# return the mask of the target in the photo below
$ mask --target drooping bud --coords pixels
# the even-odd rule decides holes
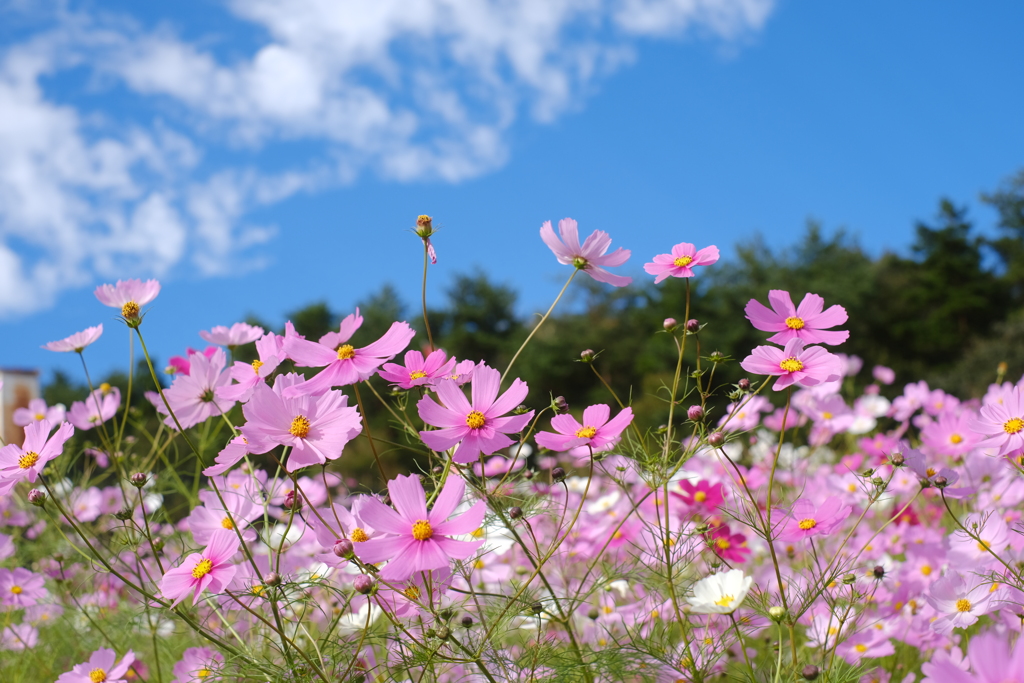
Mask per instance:
[[[131,485],[135,487],[140,489],[145,486],[148,481],[148,476],[144,473],[140,472],[136,472],[130,477],[130,481]]]
[[[677,327],[678,323],[676,319],[670,317],[663,320],[663,329],[668,332],[672,331]]]
[[[551,472],[552,480],[557,483],[561,482],[565,479],[566,475],[565,470],[561,467],[555,467]]]
[[[359,593],[363,595],[369,594],[374,590],[375,584],[374,580],[370,576],[363,574],[359,574],[353,581],[353,588]]]
[[[354,552],[354,545],[352,541],[348,539],[339,539],[333,546],[332,551],[338,558],[351,558]]]
[[[46,493],[37,489],[33,489],[28,492],[27,497],[28,502],[39,507],[43,507],[47,498]]]
[[[717,448],[724,444],[725,440],[725,437],[723,433],[719,431],[716,431],[707,436],[707,443],[711,446]]]
[[[694,319],[691,319],[686,322],[685,327],[686,331],[691,334],[697,333],[700,329],[700,324],[698,320]]]
[[[705,414],[704,408],[699,405],[694,405],[689,407],[687,411],[687,415],[688,419],[695,422],[703,419]]]
[[[553,399],[552,406],[553,411],[557,414],[567,414],[569,411],[569,405],[564,396],[558,396]]]

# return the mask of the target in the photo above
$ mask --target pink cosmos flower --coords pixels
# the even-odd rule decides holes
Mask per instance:
[[[895,380],[895,371],[885,366],[879,365],[873,366],[872,373],[874,379],[883,384],[887,385],[892,384]]]
[[[164,372],[170,375],[181,374],[188,375],[190,372],[190,362],[187,357],[200,352],[187,346],[185,356],[173,356],[169,358],[168,365]],[[215,346],[208,346],[202,353],[208,360],[219,349]]]
[[[842,369],[836,356],[817,346],[804,348],[804,342],[797,337],[788,341],[784,350],[769,346],[757,346],[748,357],[741,362],[741,367],[749,372],[760,375],[779,376],[772,389],[778,391],[792,385],[810,387],[825,382],[836,381],[842,377]]]
[[[138,320],[142,306],[146,305],[156,298],[160,291],[160,283],[156,280],[143,281],[136,279],[129,280],[118,280],[115,285],[105,284],[98,286],[94,293],[101,303],[108,306],[121,309],[122,317],[128,321]]]
[[[655,284],[659,283],[669,277],[689,278],[695,276],[692,267],[710,265],[718,261],[720,256],[718,248],[714,245],[703,248],[698,251],[692,243],[678,243],[673,247],[670,254],[661,254],[653,257],[653,261],[644,265],[645,272],[656,276]]]
[[[462,514],[449,519],[464,498],[465,484],[462,479],[452,474],[437,497],[431,510],[427,511],[425,493],[418,477],[413,475],[400,476],[388,482],[388,490],[395,509],[391,509],[372,497],[367,497],[362,507],[362,517],[378,531],[381,535],[356,545],[356,551],[362,562],[375,563],[387,560],[388,564],[379,573],[384,581],[404,581],[415,573],[448,567],[452,559],[467,559],[477,552],[484,541],[459,541],[450,537],[470,533],[481,527],[486,507],[483,501],[479,501]]]
[[[345,445],[362,431],[361,418],[356,408],[347,406],[348,397],[339,391],[328,391],[319,395],[302,394],[292,397],[288,396],[290,390],[303,385],[301,376],[294,373],[277,377],[273,390],[265,384],[257,385],[252,397],[242,408],[247,422],[241,430],[250,453],[265,453],[277,445],[291,446],[286,467],[288,472],[339,458]]]
[[[416,350],[407,351],[404,358],[405,366],[387,362],[379,372],[380,376],[404,389],[427,384],[432,384],[451,375],[456,363],[455,357],[446,360],[446,353],[439,349],[432,352],[425,359],[421,352]]]
[[[573,266],[585,272],[596,280],[619,287],[629,285],[632,281],[631,277],[615,275],[606,271],[603,267],[613,267],[623,265],[631,255],[630,250],[619,248],[610,254],[606,254],[611,244],[611,238],[603,231],[595,231],[580,245],[576,220],[569,218],[559,220],[559,231],[561,239],[555,235],[551,222],[546,220],[540,230],[540,237],[552,251],[560,263]]]
[[[441,381],[436,390],[441,406],[428,395],[423,396],[417,405],[419,416],[427,424],[441,429],[419,432],[421,438],[428,447],[440,453],[460,444],[453,456],[453,462],[468,463],[477,460],[480,454],[488,455],[516,443],[505,434],[520,432],[529,422],[535,411],[507,417],[502,416],[517,407],[528,394],[528,385],[517,377],[506,392],[499,397],[500,373],[494,369],[484,366],[475,369],[471,387],[472,402],[468,401],[454,381]]]
[[[711,531],[709,543],[714,552],[728,562],[743,563],[748,559],[752,552],[748,546],[745,535],[738,533],[732,533],[727,525],[723,524],[714,527]]]
[[[210,343],[231,348],[253,342],[265,334],[264,329],[242,322],[233,324],[230,328],[223,326],[214,326],[210,331],[200,331],[198,336]]]
[[[193,605],[198,603],[200,594],[208,589],[213,593],[222,593],[235,576],[236,566],[230,562],[240,546],[238,538],[233,530],[220,529],[213,532],[209,544],[202,552],[189,555],[180,566],[166,571],[160,583],[161,597],[174,600],[172,607],[182,601],[190,591],[194,593]]]
[[[808,499],[801,498],[795,501],[781,531],[778,536],[778,540],[785,542],[794,542],[811,537],[830,534],[838,528],[852,512],[852,507],[843,504],[838,496],[829,496],[820,505],[816,505]]]
[[[73,402],[71,407],[67,414],[68,421],[77,429],[87,431],[112,418],[116,413],[120,405],[120,392],[118,388],[103,384],[92,392],[84,401]]]
[[[1020,680],[1021,673],[1024,669],[1024,639],[1008,630],[1001,634],[994,631],[977,634],[970,638],[967,650],[971,672],[966,671],[948,657],[937,657],[921,666],[925,677],[922,683],[1006,683]],[[1015,645],[1009,645],[1008,638],[1016,638]]]
[[[35,422],[45,420],[54,425],[63,421],[66,413],[64,405],[58,404],[52,407],[48,407],[44,399],[38,398],[30,400],[27,408],[19,408],[14,411],[12,417],[14,424],[23,427]]]
[[[258,358],[250,363],[235,362],[230,371],[230,375],[237,383],[222,388],[220,394],[223,398],[243,402],[249,400],[257,384],[265,383],[266,378],[276,370],[285,357],[282,347],[283,343],[283,337],[270,333],[255,341]]]
[[[48,438],[51,426],[48,421],[44,420],[25,426],[25,438],[22,446],[9,444],[0,449],[0,495],[8,494],[19,482],[27,480],[33,484],[46,464],[61,454],[65,443],[75,433],[72,424],[62,423],[53,436]]]
[[[188,375],[179,375],[164,393],[167,405],[160,401],[156,406],[158,412],[168,416],[163,420],[168,427],[177,428],[176,424],[168,409],[172,410],[183,430],[201,423],[213,416],[228,412],[234,406],[234,401],[226,400],[220,393],[230,383],[230,376],[224,369],[226,362],[226,356],[223,349],[218,349],[208,358],[202,354],[194,353],[189,358],[190,367]]]
[[[182,659],[175,664],[172,673],[175,677],[171,683],[212,683],[223,680],[221,676],[216,673],[224,667],[224,657],[220,653],[206,647],[193,647],[185,650],[182,655]]]
[[[187,526],[197,544],[208,544],[215,532],[222,529],[241,529],[244,541],[250,542],[256,539],[255,531],[247,528],[251,522],[263,516],[263,509],[244,496],[232,491],[222,492],[223,504],[214,491],[205,490],[198,494],[204,505],[196,506],[186,520]]]
[[[103,327],[100,323],[99,325],[85,329],[61,340],[49,342],[41,347],[45,349],[57,352],[76,352],[81,353],[83,349],[97,340],[103,334]]]
[[[729,431],[748,431],[753,429],[760,423],[761,413],[771,411],[773,407],[770,401],[762,396],[752,396],[738,402],[730,404],[726,409],[726,413],[720,420],[718,425],[721,429]]]
[[[38,643],[38,630],[30,624],[26,623],[6,627],[0,635],[0,649],[7,650],[18,651],[35,647]]]
[[[670,490],[670,493],[679,498],[689,506],[700,509],[709,514],[713,513],[724,500],[724,488],[722,483],[713,484],[706,480],[699,480],[696,485],[686,478],[679,482],[679,490]]]
[[[947,411],[939,415],[937,420],[925,426],[921,431],[921,439],[927,451],[934,455],[959,456],[965,455],[975,448],[982,437],[971,429],[973,414],[967,411],[957,413],[953,411]]]
[[[771,290],[768,297],[773,309],[766,307],[755,299],[751,299],[745,308],[746,316],[756,329],[777,333],[768,339],[769,342],[784,344],[794,339],[800,339],[806,344],[822,343],[832,345],[840,344],[848,339],[849,331],[825,331],[829,328],[845,323],[849,317],[842,306],[834,305],[823,311],[824,299],[816,294],[807,293],[798,307],[794,307],[789,293],[782,290]]]
[[[71,671],[60,675],[55,683],[127,683],[126,675],[129,669],[135,661],[135,655],[130,649],[118,663],[116,659],[116,654],[113,649],[101,648],[93,653],[88,662],[75,665]]]
[[[248,443],[243,436],[237,436],[229,441],[228,445],[218,453],[215,459],[215,464],[205,469],[202,473],[207,476],[214,476],[221,475],[249,454]]]
[[[558,433],[538,432],[535,439],[539,445],[550,450],[562,452],[581,447],[589,452],[598,453],[610,448],[619,441],[621,434],[632,421],[633,415],[631,408],[626,407],[613,418],[609,419],[611,409],[605,404],[595,404],[584,409],[582,425],[570,414],[556,415],[551,419],[552,428]]]
[[[954,628],[965,628],[977,622],[979,617],[989,612],[993,608],[989,581],[981,582],[978,577],[972,578],[972,583],[968,583],[962,574],[953,572],[933,583],[925,597],[929,605],[941,615],[931,622],[932,629],[943,635],[950,635]]]
[[[19,608],[30,607],[46,597],[48,593],[44,586],[45,579],[42,575],[36,574],[24,568],[19,567],[12,570],[0,568],[0,603],[8,607]]]
[[[1003,394],[1001,403],[994,402],[986,403],[981,407],[979,417],[970,424],[971,429],[986,438],[976,445],[981,448],[997,448],[999,456],[1016,452],[1024,448],[1024,399],[1020,387],[1014,387],[1009,394]]]
[[[311,379],[288,390],[289,397],[305,393],[320,393],[336,386],[344,386],[366,380],[386,361],[391,359],[408,345],[415,333],[406,322],[395,322],[380,339],[364,347],[357,349],[347,342],[363,321],[357,310],[355,314],[346,317],[342,322],[338,333],[331,332],[323,336],[317,343],[306,340],[298,335],[289,322],[286,326],[286,332],[283,350],[300,367],[325,367],[322,371]]]

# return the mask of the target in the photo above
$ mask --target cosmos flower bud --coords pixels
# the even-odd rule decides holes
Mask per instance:
[[[125,507],[120,509],[114,513],[115,518],[121,521],[126,521],[132,518],[133,514],[133,509],[129,507]]]
[[[689,407],[687,411],[687,415],[688,419],[695,422],[703,419],[705,414],[703,407],[699,405],[694,405]]]
[[[751,384],[749,378],[741,378],[737,384],[738,388],[742,391],[749,391]]]
[[[596,356],[594,351],[590,349],[585,349],[580,355],[583,362],[589,363],[593,361]]]
[[[266,585],[273,587],[279,586],[282,582],[281,576],[276,572],[271,572],[265,576],[265,581]]]
[[[285,497],[284,504],[285,509],[296,512],[303,507],[303,501],[301,495],[297,494],[297,492],[293,490],[288,492]]]
[[[707,443],[711,446],[717,448],[724,444],[725,440],[725,437],[723,433],[719,431],[716,431],[707,436]]]
[[[521,415],[531,411],[526,405],[520,404],[522,405],[517,406],[513,412],[513,414],[517,415]]]
[[[47,497],[45,493],[37,489],[33,489],[28,492],[27,497],[28,502],[36,506],[43,507]]]
[[[842,583],[846,585],[852,585],[856,580],[856,576],[851,573],[845,575],[842,579]]]
[[[808,665],[803,668],[801,675],[803,679],[808,681],[812,681],[816,680],[819,676],[820,671],[818,667],[814,665]]]
[[[348,539],[340,539],[333,546],[332,551],[337,557],[344,558],[350,558],[354,552],[354,545],[352,541]]]
[[[510,508],[508,513],[510,518],[514,520],[514,519],[518,519],[522,517],[523,513],[522,509],[518,506],[513,506],[515,507]]]
[[[902,453],[897,452],[891,455],[890,460],[891,464],[895,467],[900,467],[904,465],[905,459]]]
[[[877,565],[872,569],[872,574],[875,579],[880,579],[884,578],[885,574],[885,569],[881,565]]]
[[[663,320],[663,326],[664,330],[670,332],[676,328],[678,324],[677,320],[670,317]]]
[[[461,620],[462,626],[466,628],[470,628],[474,622],[473,618],[469,615],[464,615]]]
[[[419,215],[417,218],[415,231],[417,235],[423,239],[426,239],[433,235],[434,231],[432,225],[432,217],[428,215]]]
[[[700,328],[700,324],[698,320],[694,319],[690,319],[685,323],[685,328],[688,333],[694,334],[698,332]]]
[[[353,581],[353,586],[356,591],[361,594],[366,595],[370,594],[374,590],[375,584],[374,580],[369,575],[362,574],[355,577]]]
[[[131,485],[137,488],[141,488],[145,486],[148,481],[148,477],[145,473],[137,472],[130,477],[130,481]]]
[[[540,614],[543,610],[543,604],[539,601],[534,601],[531,606],[532,611],[536,614]]]
[[[437,630],[436,634],[439,639],[444,640],[450,637],[451,634],[449,629],[445,626],[440,626]]]
[[[777,606],[773,606],[768,610],[770,618],[777,623],[781,623],[786,614],[786,610],[784,607],[776,605]]]
[[[552,479],[555,483],[561,482],[565,479],[566,473],[564,469],[560,467],[555,467],[551,472]]]
[[[718,351],[714,351],[707,357],[710,361],[716,364],[725,361],[725,355]]]
[[[600,613],[597,607],[591,607],[588,612],[588,618],[596,621],[599,617]]]
[[[569,405],[564,396],[558,396],[553,399],[552,406],[553,411],[557,414],[567,414],[569,411]]]
[[[948,486],[948,481],[946,477],[942,476],[937,476],[933,481],[934,485],[938,488],[942,489]]]

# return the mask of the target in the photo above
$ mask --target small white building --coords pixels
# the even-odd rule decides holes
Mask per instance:
[[[29,401],[40,397],[39,370],[8,368],[0,368],[0,381],[2,385],[0,389],[0,434],[5,444],[13,443],[21,445],[24,438],[23,428],[14,424],[13,417],[14,411],[19,408],[28,407]]]

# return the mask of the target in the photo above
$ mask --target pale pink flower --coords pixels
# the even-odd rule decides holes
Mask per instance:
[[[611,244],[611,238],[603,231],[595,231],[580,245],[577,222],[569,217],[558,222],[560,238],[556,236],[550,221],[545,221],[540,230],[540,237],[552,251],[560,263],[571,265],[585,272],[596,280],[619,287],[629,285],[633,278],[611,274],[603,268],[623,265],[630,257],[630,250],[619,248],[610,254],[606,254]]]
[[[0,568],[0,603],[8,607],[23,608],[34,605],[39,601],[45,598],[48,594],[44,586],[45,579],[42,575],[34,573],[24,568],[19,567],[12,570]]]
[[[447,480],[428,513],[425,493],[418,477],[413,475],[400,476],[388,482],[388,490],[395,509],[389,508],[374,498],[367,497],[362,506],[362,516],[380,535],[356,545],[355,549],[360,559],[368,563],[389,562],[379,573],[384,581],[403,581],[415,573],[448,567],[452,559],[464,560],[475,554],[484,541],[460,541],[450,537],[471,533],[481,527],[486,508],[482,501],[477,502],[462,514],[449,519],[463,500],[465,489],[465,482],[453,473]]]
[[[163,392],[166,404],[162,401],[156,405],[158,411],[167,416],[163,421],[168,426],[176,429],[175,416],[182,429],[188,429],[216,415],[226,413],[234,406],[234,402],[223,397],[220,392],[230,383],[230,374],[224,371],[226,356],[223,349],[218,349],[208,358],[202,354],[192,354],[189,359],[190,367],[189,374],[177,376],[171,386]],[[174,417],[170,416],[170,411],[174,412]]]
[[[825,382],[836,381],[842,377],[842,369],[836,356],[817,346],[804,348],[804,342],[798,338],[792,338],[786,345],[784,350],[776,347],[764,346],[756,347],[748,357],[741,362],[741,367],[749,372],[760,375],[779,376],[772,388],[777,391],[792,385],[810,387]]]
[[[48,438],[51,426],[48,421],[43,420],[24,427],[25,437],[23,445],[9,444],[0,449],[0,495],[8,494],[20,481],[28,481],[33,484],[46,464],[61,454],[65,443],[75,433],[72,424],[62,423],[53,436]]]
[[[387,362],[378,373],[383,379],[396,384],[403,389],[435,383],[451,375],[456,363],[455,357],[447,359],[444,351],[439,349],[432,352],[425,359],[421,352],[416,350],[407,351],[404,358],[405,366]]]
[[[263,509],[244,496],[232,491],[224,491],[219,498],[214,491],[205,490],[198,494],[204,505],[195,507],[185,521],[197,544],[208,544],[217,530],[238,528],[242,533],[243,540],[249,542],[255,540],[256,536],[254,530],[247,528],[251,522],[263,516]]]
[[[174,665],[172,673],[175,677],[171,683],[213,683],[224,679],[217,673],[224,667],[224,657],[219,652],[205,647],[193,647],[185,650],[182,655],[182,659]]]
[[[193,604],[198,603],[200,594],[207,589],[216,594],[223,592],[234,577],[237,567],[230,561],[239,549],[239,539],[233,530],[220,529],[213,532],[209,544],[202,552],[189,555],[180,566],[167,571],[160,582],[160,589],[162,597],[173,600],[175,605],[182,601],[188,593],[193,592]]]
[[[27,408],[17,408],[13,413],[12,417],[14,424],[23,427],[35,422],[45,420],[54,425],[63,421],[66,413],[65,407],[60,403],[52,407],[48,407],[44,399],[39,398],[29,400],[29,404]]]
[[[965,628],[977,622],[980,617],[992,610],[990,582],[984,582],[972,577],[970,584],[961,574],[954,572],[933,583],[925,597],[929,605],[941,615],[931,622],[932,629],[943,635],[950,635],[954,628]]]
[[[300,367],[325,367],[322,371],[311,379],[287,390],[290,397],[305,393],[320,393],[336,386],[344,386],[366,380],[386,361],[391,359],[408,345],[415,333],[406,322],[395,322],[381,338],[365,347],[357,348],[347,342],[363,321],[357,310],[355,314],[348,316],[342,321],[339,332],[325,334],[318,343],[306,340],[297,334],[289,322],[286,326],[284,352]]]
[[[669,277],[689,278],[694,276],[693,267],[711,265],[718,261],[720,256],[718,248],[713,245],[697,250],[694,244],[683,242],[672,247],[670,254],[660,254],[653,257],[653,261],[644,265],[644,270],[648,273],[656,276],[655,283],[659,283]]]
[[[979,417],[970,424],[971,429],[986,438],[975,446],[982,448],[997,448],[999,456],[1020,451],[1024,446],[1024,399],[1020,387],[1014,387],[1010,393],[1001,397],[1002,403],[992,402],[986,403],[981,407]]]
[[[836,496],[829,496],[820,505],[816,505],[808,499],[801,498],[794,502],[786,519],[782,531],[777,535],[778,540],[785,542],[794,542],[811,537],[830,534],[838,528],[852,512],[852,507],[843,504],[840,498]]]
[[[102,648],[93,653],[88,662],[75,665],[71,671],[60,675],[55,683],[127,683],[126,675],[129,669],[135,661],[135,655],[130,649],[118,663],[114,649]]]
[[[171,356],[168,362],[168,366],[164,372],[170,375],[182,374],[186,375],[190,374],[190,363],[187,357],[200,352],[187,346],[185,356]],[[202,353],[208,360],[218,349],[218,347],[210,345]]]
[[[794,307],[789,293],[782,290],[771,290],[768,297],[773,309],[766,307],[755,299],[751,299],[745,308],[746,316],[756,329],[778,333],[767,339],[772,343],[785,344],[793,339],[801,339],[806,344],[822,343],[832,345],[840,344],[848,339],[849,331],[825,331],[829,328],[845,323],[849,317],[842,306],[834,305],[823,311],[824,299],[816,294],[807,293],[798,307]]]
[[[437,385],[436,392],[443,405],[439,405],[430,395],[423,396],[417,405],[419,416],[427,424],[441,429],[418,432],[425,444],[434,451],[443,452],[459,444],[452,457],[455,463],[466,463],[476,461],[481,454],[488,455],[516,443],[505,434],[520,432],[527,425],[534,414],[532,410],[520,415],[502,417],[518,406],[528,395],[528,385],[517,377],[506,392],[499,397],[500,373],[494,369],[484,366],[475,369],[471,387],[472,402],[468,401],[465,395],[454,381],[442,381]]]
[[[22,623],[5,628],[0,636],[0,649],[7,650],[18,651],[35,647],[38,643],[39,632],[33,625],[26,623]]]
[[[885,366],[879,365],[873,366],[872,373],[874,379],[883,384],[889,385],[895,381],[895,371]]]
[[[205,469],[202,473],[207,476],[212,476],[221,475],[249,454],[248,443],[243,436],[237,436],[230,440],[228,444],[219,453],[215,459],[215,464]]]
[[[923,683],[1010,683],[1021,680],[1021,673],[1024,669],[1024,639],[1009,629],[1000,634],[992,631],[974,635],[970,639],[967,648],[971,674],[948,657],[936,657],[922,665],[922,672],[925,676]],[[1008,641],[1016,638],[1016,642],[1013,646]]]
[[[105,284],[98,286],[94,293],[98,300],[105,305],[120,309],[123,318],[129,322],[140,320],[141,307],[149,303],[156,298],[160,291],[160,283],[155,280],[142,281],[137,279],[129,280],[118,280],[115,285]]]
[[[68,421],[77,429],[87,431],[112,418],[116,413],[120,405],[120,389],[104,384],[96,389],[83,401],[73,402],[71,407],[67,414]]]
[[[610,420],[610,407],[605,404],[595,404],[584,409],[582,424],[569,414],[556,415],[551,419],[551,424],[556,433],[542,431],[537,433],[535,438],[539,445],[550,450],[562,452],[581,447],[589,452],[598,453],[609,449],[620,440],[621,433],[632,423],[633,415],[631,408],[626,407]]]
[[[249,363],[235,362],[230,371],[230,376],[238,383],[223,387],[220,391],[220,395],[226,399],[245,402],[249,400],[257,384],[265,383],[267,377],[273,373],[285,358],[282,347],[283,343],[283,337],[270,333],[255,341],[258,359]]]
[[[264,335],[264,329],[242,322],[233,324],[230,328],[223,326],[216,326],[208,331],[200,331],[198,336],[210,343],[231,348],[252,342]]]
[[[100,323],[99,325],[85,329],[61,340],[49,342],[41,347],[45,349],[57,352],[76,352],[81,353],[83,349],[99,339],[103,332],[103,327]]]

